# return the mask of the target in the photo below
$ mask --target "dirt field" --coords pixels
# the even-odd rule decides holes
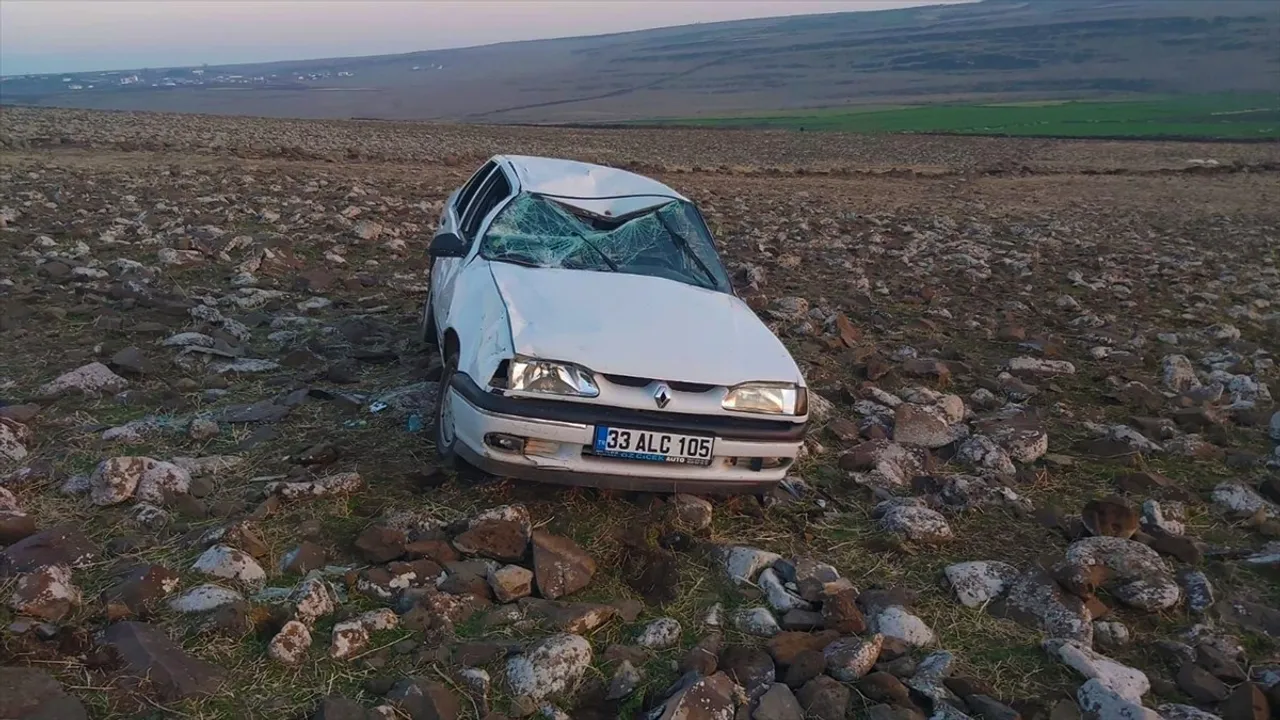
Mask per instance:
[[[590,130],[290,121],[9,109],[0,114],[0,517],[0,717],[276,718],[635,717],[691,718],[903,718],[1266,717],[1280,707],[1280,448],[1280,369],[1280,150],[1277,146],[884,137],[706,130]],[[426,244],[446,194],[491,152],[559,155],[632,166],[671,184],[700,204],[743,293],[780,335],[831,412],[815,424],[791,482],[766,497],[701,499],[548,488],[438,470],[425,432],[415,430],[439,367],[413,334],[426,288]]]

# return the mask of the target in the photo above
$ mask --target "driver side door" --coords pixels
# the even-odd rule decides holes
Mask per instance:
[[[470,180],[459,193],[455,203],[449,205],[441,228],[442,232],[452,232],[467,243],[469,248],[467,255],[460,258],[438,258],[432,271],[433,304],[437,328],[446,328],[456,278],[461,271],[474,257],[483,222],[490,212],[511,194],[512,186],[503,168],[495,163],[491,162],[471,179],[479,181],[473,186]]]

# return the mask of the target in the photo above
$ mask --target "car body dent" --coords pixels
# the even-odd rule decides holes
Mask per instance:
[[[490,265],[495,287],[501,293],[508,316],[511,346],[518,354],[575,363],[595,372],[726,387],[748,382],[786,382],[803,386],[804,379],[786,348],[743,301],[732,295],[647,275],[548,268],[532,268],[497,262]]]
[[[511,170],[520,191],[552,196],[565,203],[599,215],[623,216],[675,200],[688,200],[683,195],[659,181],[623,170],[572,160],[516,155],[500,156],[500,162]]]
[[[443,328],[452,329],[459,338],[459,371],[469,376],[480,386],[486,386],[501,362],[512,356],[513,344],[508,315],[501,295],[496,288],[488,263],[471,261],[463,267],[454,280],[452,298]]]

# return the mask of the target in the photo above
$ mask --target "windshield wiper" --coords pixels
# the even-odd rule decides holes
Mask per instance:
[[[705,286],[708,289],[718,289],[719,283],[709,269],[693,250],[686,238],[676,230],[659,210],[655,215],[666,231],[670,234],[677,244],[696,264],[710,284]]]

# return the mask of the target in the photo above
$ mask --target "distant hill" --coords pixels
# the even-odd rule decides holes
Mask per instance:
[[[886,105],[959,100],[1002,100],[1239,92],[1280,94],[1280,12],[1272,0],[986,0],[974,4],[724,22],[577,38],[522,42],[384,56],[311,60],[188,69],[150,69],[116,74],[84,73],[6,79],[0,86],[0,103],[129,110],[148,110],[311,118],[435,119],[492,122],[598,122],[847,105]]]

